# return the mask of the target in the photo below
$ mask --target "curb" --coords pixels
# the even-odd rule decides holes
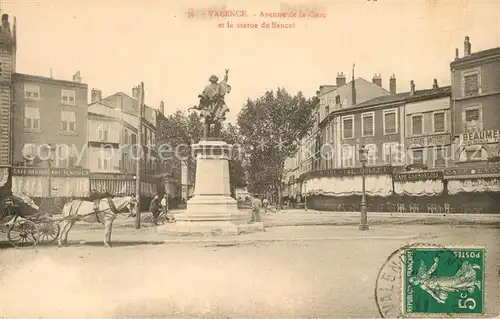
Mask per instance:
[[[254,239],[236,238],[227,239],[221,238],[186,239],[169,239],[163,240],[163,243],[168,244],[184,244],[188,243],[201,244],[225,244],[229,245],[244,244],[249,244],[261,242],[300,242],[323,241],[335,241],[340,240],[344,241],[355,240],[410,240],[424,237],[419,233],[415,233],[417,234],[402,236],[387,236],[347,237],[340,237],[336,236],[330,237],[322,237],[284,238],[285,237],[277,238],[252,238]],[[428,235],[424,238],[434,238],[439,237],[436,235]]]

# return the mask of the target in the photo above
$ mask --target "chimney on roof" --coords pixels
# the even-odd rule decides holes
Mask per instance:
[[[10,31],[9,15],[7,14],[3,14],[2,17],[2,32],[7,32],[5,33],[10,34],[11,29]]]
[[[132,97],[136,99],[139,99],[140,91],[140,86],[134,86],[132,89]]]
[[[415,91],[415,84],[413,80],[411,80],[410,83],[410,95],[414,95]]]
[[[355,64],[353,64],[352,73],[352,104],[353,106],[356,105],[357,101],[357,95],[355,83],[355,79],[354,72]]]
[[[469,36],[466,36],[464,42],[464,57],[469,56],[471,53],[471,45]]]
[[[437,81],[437,79],[434,79],[433,82],[433,89],[438,89],[439,87]]]
[[[80,75],[80,71],[77,71],[73,76],[73,82],[80,83],[82,82],[82,79]]]
[[[382,81],[381,74],[374,74],[374,75],[372,79],[372,83],[380,87],[382,87]]]
[[[342,86],[346,84],[346,79],[344,74],[342,73],[344,72],[339,72],[341,73],[337,73],[336,82],[336,86],[338,87]]]
[[[100,102],[102,98],[102,90],[92,89],[91,94],[91,103]]]
[[[160,103],[160,107],[159,108],[160,113],[164,114],[164,104],[163,99]]]
[[[457,47],[455,50],[455,60],[458,60],[459,58],[459,50]]]
[[[393,74],[390,79],[389,82],[390,94],[396,94],[396,79],[394,74]]]

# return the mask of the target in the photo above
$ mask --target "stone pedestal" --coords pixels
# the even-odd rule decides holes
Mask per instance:
[[[263,223],[249,223],[251,213],[238,210],[236,200],[231,197],[230,191],[229,160],[231,152],[231,146],[221,140],[205,140],[191,146],[196,157],[196,173],[194,197],[187,202],[187,209],[183,212],[175,215],[175,223],[158,226],[158,232],[182,235],[203,236],[234,235],[263,230]]]

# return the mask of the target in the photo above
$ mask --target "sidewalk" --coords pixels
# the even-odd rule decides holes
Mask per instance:
[[[197,237],[168,235],[159,233],[153,228],[144,228],[139,230],[118,228],[113,230],[112,240],[117,243],[123,242],[150,244],[168,243],[173,244],[201,244],[224,245],[252,244],[259,242],[293,242],[316,241],[332,241],[341,240],[345,241],[362,240],[395,240],[402,241],[411,240],[419,238],[434,238],[436,235],[417,227],[412,227],[409,229],[396,229],[393,227],[376,226],[372,227],[367,231],[359,231],[357,227],[347,226],[286,226],[284,227],[270,228],[263,232],[258,232],[233,236],[217,236]],[[89,229],[76,229],[72,231],[71,239],[83,242],[92,242],[101,243],[103,234],[101,225],[101,231],[89,231]]]
[[[500,227],[500,214],[452,214],[448,215],[423,213],[395,213],[367,212],[369,225],[466,225],[470,226],[481,225]],[[358,225],[360,218],[360,212],[326,212],[311,210],[284,210],[277,212],[262,213],[262,218],[266,228],[284,226],[302,226],[323,225],[346,226]],[[114,223],[114,229],[135,229],[135,218],[130,218],[126,219],[120,216]],[[141,228],[154,228],[151,221],[151,213],[147,212],[141,212]],[[103,226],[99,224],[76,223],[74,228],[93,229],[97,229]],[[173,210],[168,213],[174,215],[183,211],[182,210]]]

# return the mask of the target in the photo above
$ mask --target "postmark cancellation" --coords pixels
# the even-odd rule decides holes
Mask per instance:
[[[478,246],[447,246],[423,244],[412,244],[401,248],[391,254],[381,268],[378,275],[375,290],[375,297],[380,315],[385,318],[404,317],[463,317],[470,316],[477,317],[485,314],[485,273],[486,251],[484,247]]]

